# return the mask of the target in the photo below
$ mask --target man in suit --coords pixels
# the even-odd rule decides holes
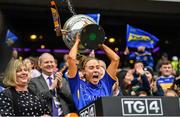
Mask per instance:
[[[41,97],[47,101],[48,106],[52,113],[52,116],[61,116],[67,114],[71,112],[75,112],[76,111],[72,98],[70,90],[69,85],[65,78],[62,78],[62,73],[60,72],[54,73],[55,61],[54,57],[51,54],[47,53],[43,53],[39,58],[39,59],[38,63],[42,73],[39,77],[31,79],[29,85],[29,89],[35,93],[36,95]]]

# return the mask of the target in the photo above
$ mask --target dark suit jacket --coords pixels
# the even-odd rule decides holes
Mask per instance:
[[[36,78],[31,79],[28,87],[33,93],[42,98],[46,100],[47,102],[47,104],[50,110],[51,110],[52,106],[52,100],[53,94],[52,96],[52,91],[50,91],[46,82],[42,75]],[[64,78],[62,80],[62,87],[58,89],[57,90],[58,99],[59,99],[63,109],[63,113],[66,114],[70,112],[76,112],[76,110],[72,97],[68,81]],[[43,94],[43,98],[42,96]]]

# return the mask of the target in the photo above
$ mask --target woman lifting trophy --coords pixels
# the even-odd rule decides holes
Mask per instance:
[[[70,48],[70,51],[68,57],[68,71],[67,75],[72,95],[77,109],[80,110],[84,108],[87,105],[94,101],[100,97],[106,96],[110,96],[113,94],[112,89],[113,86],[116,81],[116,74],[119,63],[119,56],[110,48],[104,44],[103,43],[105,39],[105,34],[103,29],[101,26],[97,25],[95,21],[91,18],[85,15],[75,15],[68,19],[61,30],[61,33],[66,46]],[[90,57],[88,56],[83,58],[79,64],[81,64],[79,68],[77,64],[77,59],[78,51],[82,52],[87,50],[96,49],[100,47],[103,50],[110,60],[110,63],[106,70],[105,68],[104,70],[105,72],[102,78],[102,70],[98,59],[94,57]],[[80,71],[82,75],[80,77]]]

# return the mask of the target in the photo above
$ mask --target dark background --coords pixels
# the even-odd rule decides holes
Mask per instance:
[[[180,41],[180,2],[166,2],[147,0],[71,0],[71,3],[75,12],[78,14],[95,13],[101,13],[100,21],[100,25],[104,28],[107,38],[113,37],[117,40],[114,44],[110,44],[106,39],[105,44],[106,44],[113,49],[116,47],[119,47],[119,51],[123,52],[125,48],[126,44],[126,25],[129,24],[135,27],[140,28],[156,36],[160,40],[156,46],[161,48],[158,52],[153,54],[155,61],[158,59],[163,52],[167,52],[170,57],[174,55],[180,56],[180,47],[179,49]],[[8,60],[11,53],[12,47],[27,48],[26,47],[33,49],[29,52],[19,52],[19,55],[23,57],[34,56],[39,56],[40,53],[36,53],[35,49],[40,48],[40,45],[43,44],[50,49],[68,49],[63,42],[61,37],[57,37],[54,31],[53,22],[51,13],[49,0],[0,0],[0,43],[1,41],[0,50],[0,64],[5,66]],[[61,24],[64,25],[65,21],[70,18],[72,14],[68,8],[66,1],[62,0],[55,0],[58,6],[61,19]],[[7,29],[11,29],[19,38],[10,48],[4,42],[5,38],[5,34]],[[35,41],[31,41],[28,37],[32,34],[42,35],[44,39],[39,39]],[[53,53],[60,63],[62,59],[63,53]],[[104,59],[103,55],[96,55],[99,57]],[[124,56],[120,55],[122,58]]]

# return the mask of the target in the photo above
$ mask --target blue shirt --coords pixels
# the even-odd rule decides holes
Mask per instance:
[[[146,51],[142,52],[135,52],[130,54],[129,57],[130,60],[138,61],[142,62],[145,66],[149,66],[149,67],[153,68],[154,62],[153,58],[150,52]]]
[[[111,96],[112,94],[112,87],[115,82],[115,80],[114,80],[109,76],[107,72],[106,72],[104,76],[99,82],[97,85],[94,85],[88,82],[84,81],[79,78],[79,73],[77,72],[76,76],[73,78],[69,78],[69,82],[72,95],[73,95],[73,99],[75,103],[77,109],[79,110],[86,106],[87,105],[94,101],[100,97],[105,96]]]

